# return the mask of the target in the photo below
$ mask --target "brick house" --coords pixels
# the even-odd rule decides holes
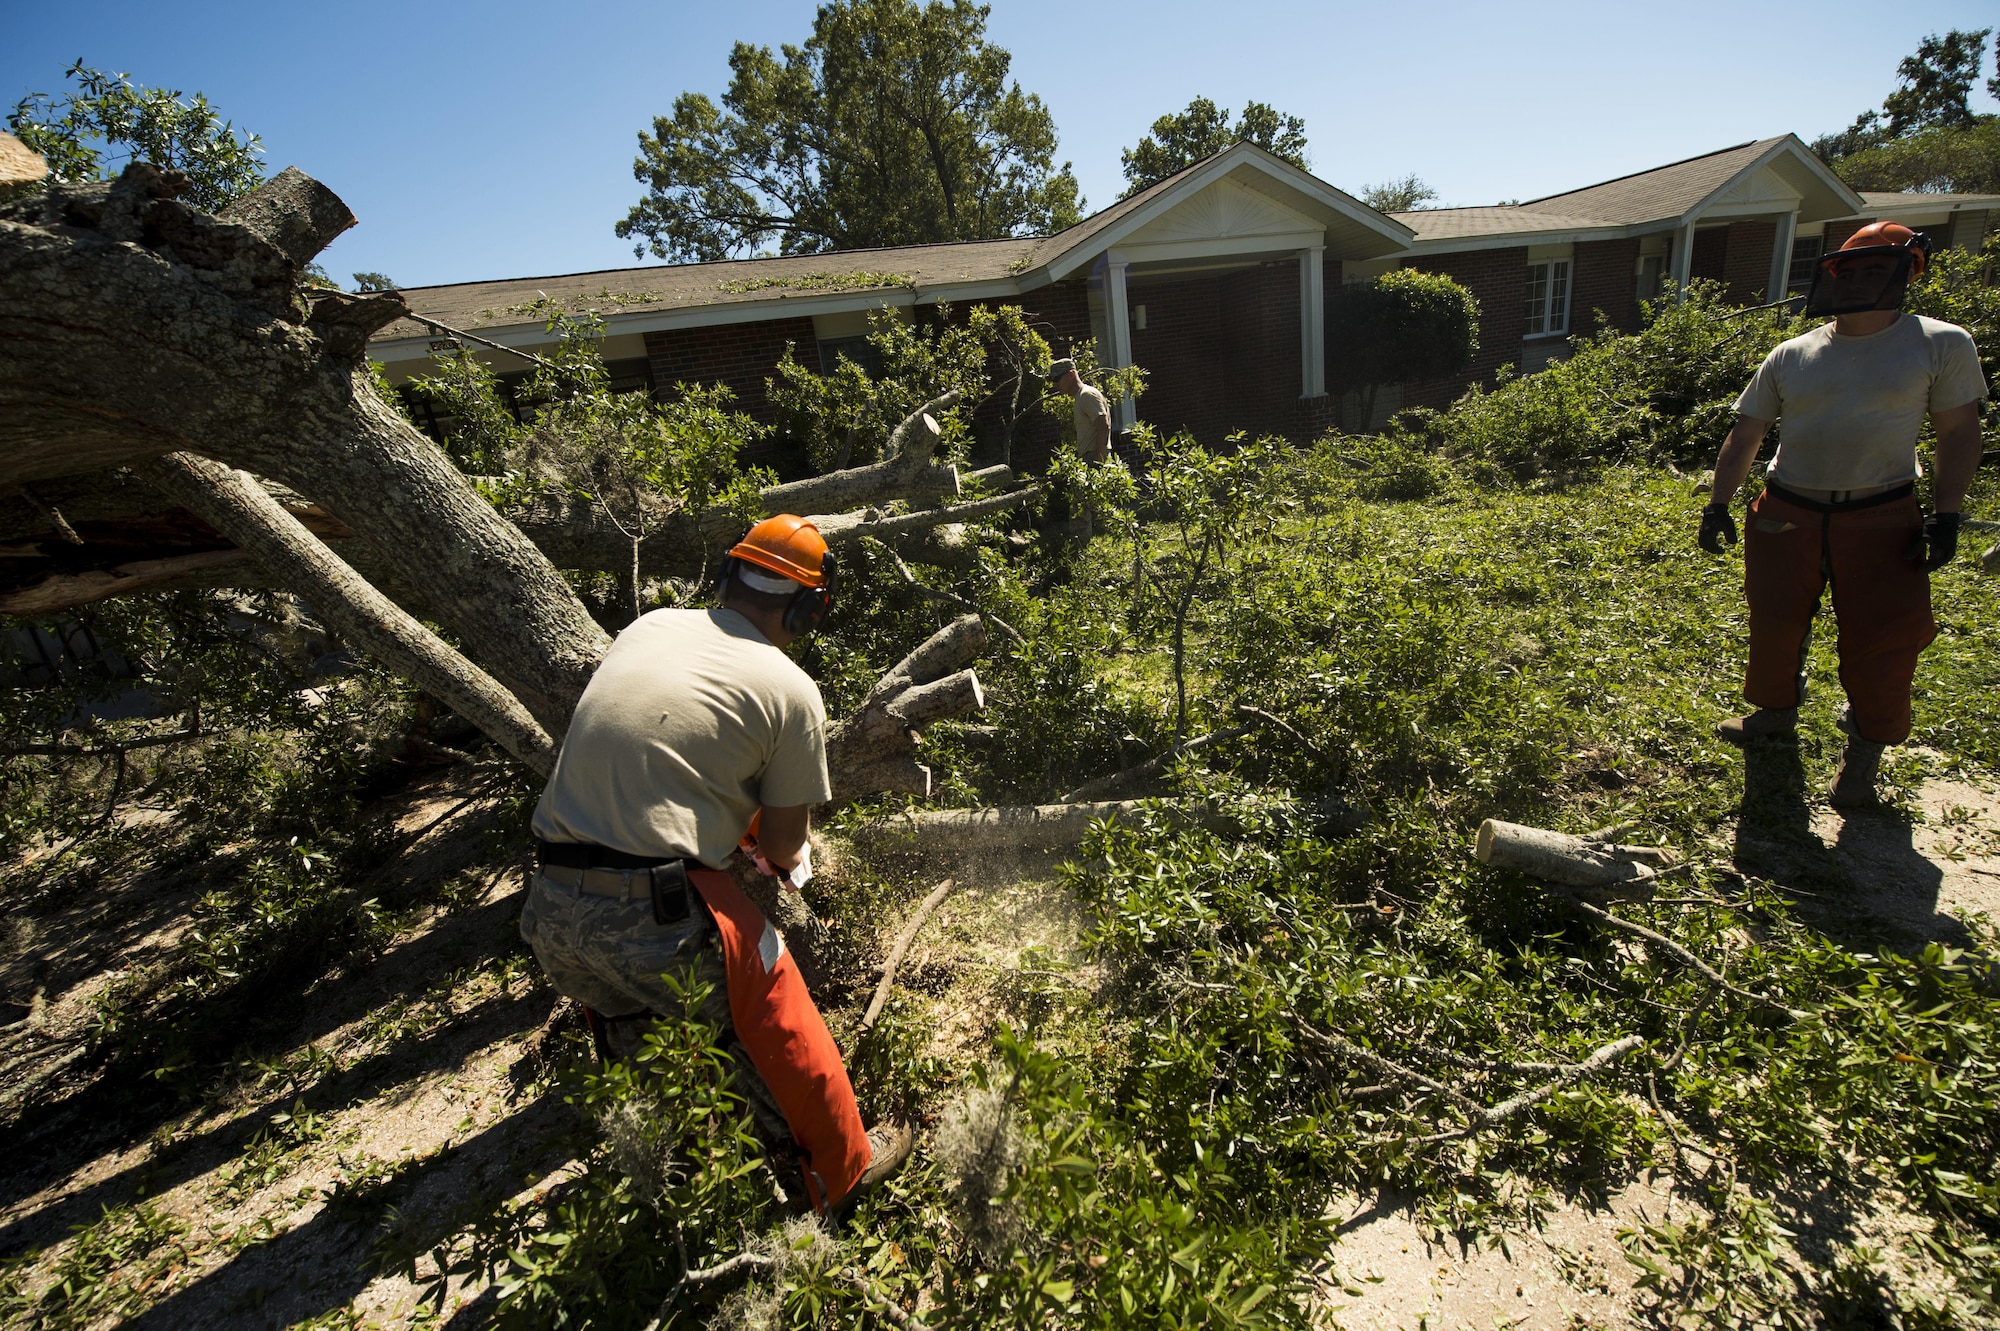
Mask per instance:
[[[884,307],[935,318],[939,304],[1018,303],[1059,351],[1092,340],[1107,365],[1141,364],[1151,375],[1143,401],[1113,404],[1120,427],[1138,418],[1212,442],[1235,428],[1307,438],[1337,419],[1339,404],[1325,392],[1325,295],[1331,284],[1369,279],[1402,265],[1446,273],[1470,288],[1481,303],[1481,353],[1465,375],[1379,394],[1378,415],[1405,405],[1442,405],[1505,365],[1539,370],[1602,318],[1621,330],[1637,327],[1641,305],[1671,279],[1714,278],[1743,304],[1810,275],[1811,260],[1870,219],[1892,215],[1954,245],[1977,246],[2000,211],[2000,196],[1858,195],[1793,136],[1785,134],[1522,204],[1386,214],[1250,144],[1239,143],[1052,236],[628,269],[406,289],[413,316],[378,332],[370,351],[395,384],[427,371],[429,354],[458,328],[484,340],[471,348],[502,374],[524,368],[501,348],[544,345],[547,308],[594,308],[605,321],[604,354],[618,388],[665,390],[677,382],[726,383],[750,415],[769,420],[765,385],[786,348],[815,371],[844,354],[865,364],[867,315]],[[1053,441],[1053,424],[1015,460],[1032,467]]]

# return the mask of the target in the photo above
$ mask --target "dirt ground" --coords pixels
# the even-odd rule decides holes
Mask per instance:
[[[184,1105],[130,1119],[98,1113],[86,1080],[54,1083],[0,1167],[0,1255],[43,1249],[37,1268],[86,1262],[69,1233],[110,1209],[144,1201],[170,1233],[96,1262],[107,1311],[95,1324],[171,1328],[482,1324],[493,1293],[457,1239],[471,1216],[530,1201],[575,1164],[557,1144],[571,1110],[535,1085],[557,1000],[507,945],[518,909],[519,874],[478,867],[490,812],[442,782],[409,793],[397,826],[417,838],[393,872],[440,884],[439,904],[366,964],[318,982],[280,1053]],[[1431,1241],[1402,1197],[1351,1197],[1339,1209],[1340,1235],[1318,1275],[1322,1321],[1344,1329],[1640,1326],[1617,1231],[1691,1205],[1660,1182],[1640,1182],[1598,1208],[1559,1206],[1540,1233],[1482,1249]],[[1809,804],[1766,827],[1749,818],[1731,850],[1747,868],[1793,886],[1831,922],[1910,944],[1961,939],[1970,913],[2000,914],[2000,795],[1957,780],[1934,777],[1916,792],[1917,816],[1876,814],[1844,819]],[[970,880],[942,909],[903,965],[909,985],[966,1015],[943,1025],[940,1052],[964,1056],[981,1036],[981,1008],[1003,983],[1014,1007],[1095,983],[1075,955],[1079,918],[1036,865],[1017,865]],[[23,995],[0,1049],[8,1085],[74,1046],[96,994],[167,947],[186,920],[187,897],[173,882],[124,886],[117,913],[106,900],[80,900],[8,949],[4,995]]]

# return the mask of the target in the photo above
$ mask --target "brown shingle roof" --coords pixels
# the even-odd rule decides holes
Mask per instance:
[[[1525,202],[1518,206],[1524,210],[1598,219],[1605,223],[1625,225],[1678,217],[1715,192],[1764,153],[1782,141],[1781,137],[1743,144],[1572,191]]]
[[[1614,226],[1604,219],[1528,210],[1515,206],[1488,206],[1484,207],[1445,208],[1394,213],[1390,215],[1416,231],[1418,241],[1461,239],[1490,235],[1519,235],[1527,237],[1539,232],[1558,232]]]
[[[679,265],[660,265],[569,274],[409,288],[401,292],[413,312],[468,331],[536,322],[549,302],[568,310],[594,309],[601,314],[652,312],[913,285],[919,289],[1010,276],[1043,240],[1033,237]],[[377,340],[423,336],[427,330],[415,321],[404,318],[376,333]]]

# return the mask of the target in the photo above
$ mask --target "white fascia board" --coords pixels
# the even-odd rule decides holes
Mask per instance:
[[[1248,236],[1224,240],[1129,244],[1117,247],[1133,267],[1154,262],[1173,262],[1211,257],[1233,257],[1266,254],[1286,255],[1324,243],[1324,231],[1316,230]]]
[[[1403,256],[1384,256],[1411,258],[1435,254],[1469,252],[1621,239],[1671,231],[1673,223],[1656,221],[1622,226],[1609,225],[1599,228],[1524,231],[1416,241]]]
[[[1187,197],[1226,176],[1248,161],[1324,206],[1384,233],[1406,246],[1415,233],[1405,225],[1372,210],[1313,177],[1241,141],[1221,153],[1139,209],[1052,259],[1047,265],[1048,280],[1058,280],[1095,261],[1096,257],[1182,202]],[[1302,181],[1287,180],[1286,174],[1297,174]],[[1337,200],[1349,200],[1351,208]]]

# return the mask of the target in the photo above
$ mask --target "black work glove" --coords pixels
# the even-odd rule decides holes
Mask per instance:
[[[1725,541],[1730,547],[1738,543],[1738,530],[1734,519],[1727,506],[1722,504],[1709,504],[1702,511],[1698,542],[1702,549],[1714,554],[1723,554]]]
[[[1920,564],[1923,571],[1932,572],[1950,563],[1956,554],[1959,529],[1962,515],[1957,512],[1945,513],[1934,513],[1924,520],[1921,530],[1913,539],[1905,553],[1905,558]]]

